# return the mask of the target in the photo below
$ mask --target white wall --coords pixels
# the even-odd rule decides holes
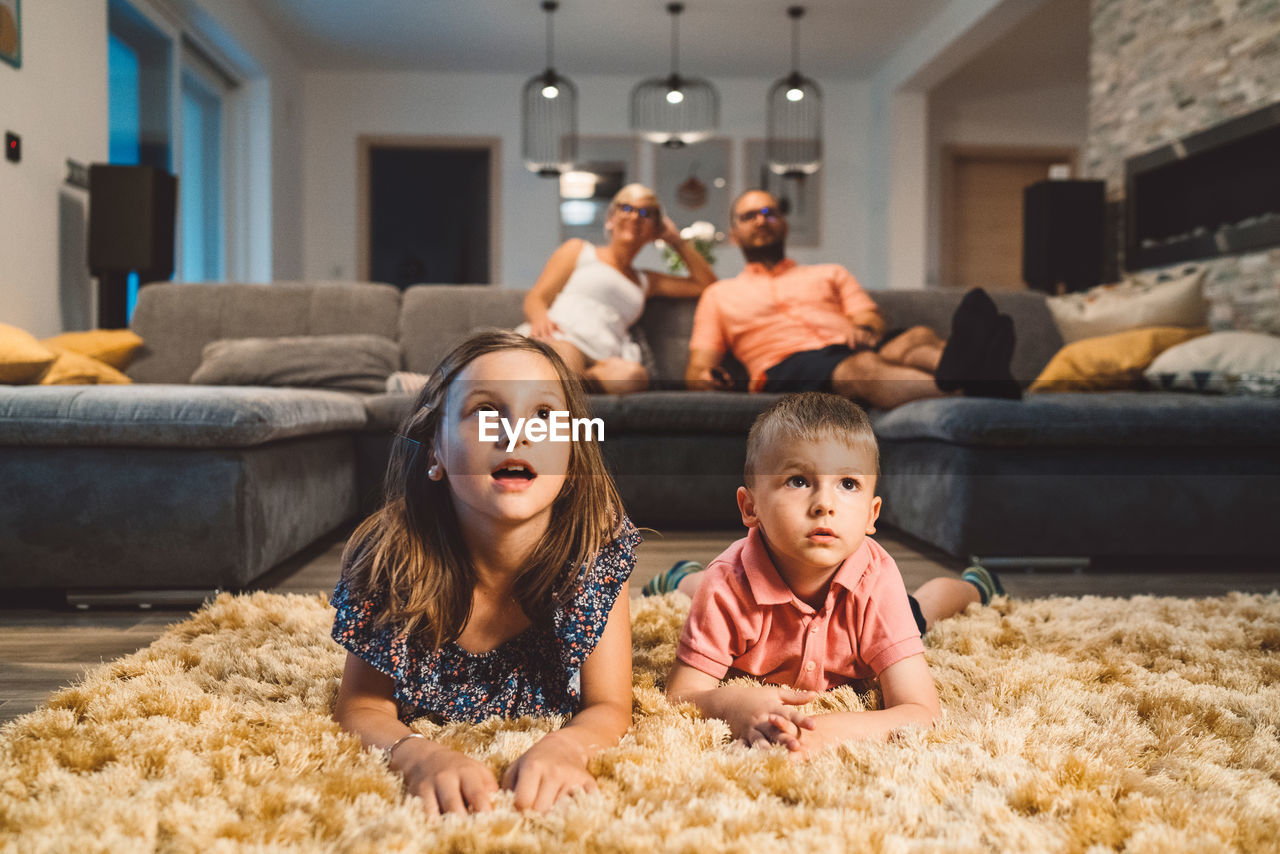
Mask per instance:
[[[533,175],[522,166],[520,147],[520,92],[526,77],[512,75],[399,73],[316,73],[304,75],[304,109],[303,275],[309,279],[357,279],[357,136],[366,135],[494,136],[502,139],[500,182],[500,268],[495,277],[504,287],[529,288],[559,240],[557,182]],[[869,110],[864,83],[824,81],[826,160],[821,172],[823,240],[821,247],[797,249],[792,254],[800,261],[835,261],[858,274],[866,255],[865,237],[867,216],[866,159],[863,131]],[[721,134],[732,139],[731,190],[735,193],[741,188],[745,138],[763,138],[765,96],[772,79],[715,79],[721,95]],[[628,98],[636,78],[572,75],[579,92],[579,130],[584,135],[628,135]],[[741,256],[727,245],[718,254],[717,271],[728,276],[741,270]],[[642,170],[641,180],[652,178]]]
[[[954,145],[1003,147],[1016,146],[1055,148],[1073,148],[1077,150],[1077,168],[1074,177],[1084,177],[1083,170],[1088,130],[1088,82],[1083,77],[1077,82],[1023,89],[1004,87],[997,89],[947,84],[929,94],[928,268],[926,280],[929,285],[948,284],[940,281],[942,210],[941,168],[945,147]]]
[[[107,0],[40,0],[22,4],[23,65],[19,70],[0,62],[0,125],[23,136],[23,162],[0,162],[0,320],[44,336],[91,326],[96,315],[96,287],[86,268],[88,193],[65,184],[67,158],[86,164],[108,160]],[[193,27],[248,81],[242,93],[250,121],[240,130],[244,154],[255,158],[255,168],[241,184],[244,200],[237,221],[229,223],[228,233],[240,235],[244,249],[243,277],[260,280],[300,277],[302,262],[301,204],[302,188],[300,98],[301,76],[295,61],[272,35],[248,0],[141,0],[153,11]]]
[[[17,164],[0,160],[0,321],[19,326],[42,338],[69,328],[86,328],[90,320],[86,313],[92,298],[84,251],[88,193],[65,185],[67,158],[86,163],[106,160],[108,143],[106,66],[107,62],[106,4],[73,0],[44,0],[22,3],[22,68],[0,63],[0,125],[22,136],[23,159]]]

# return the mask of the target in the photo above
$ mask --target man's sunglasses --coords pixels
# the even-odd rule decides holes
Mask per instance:
[[[624,203],[617,205],[616,210],[624,214],[634,214],[643,219],[649,219],[658,217],[660,212],[657,207],[639,207]]]
[[[752,222],[759,217],[769,221],[774,221],[778,219],[782,216],[782,211],[774,207],[761,207],[763,208],[740,212],[736,216],[738,222],[744,224]]]

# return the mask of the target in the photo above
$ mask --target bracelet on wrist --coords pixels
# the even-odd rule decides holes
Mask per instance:
[[[414,732],[410,732],[393,742],[389,747],[385,748],[383,752],[386,759],[390,761],[393,751],[407,741],[414,738],[428,740],[426,736],[420,733]]]

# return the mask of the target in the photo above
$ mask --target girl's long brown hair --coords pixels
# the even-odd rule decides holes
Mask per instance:
[[[582,386],[551,347],[515,332],[498,330],[475,333],[443,358],[400,427],[387,470],[384,506],[356,529],[343,554],[344,574],[352,588],[376,600],[385,595],[387,607],[377,615],[374,624],[407,632],[433,649],[457,639],[470,616],[475,569],[462,537],[447,480],[431,481],[428,475],[449,389],[458,374],[481,355],[508,350],[526,350],[547,358],[559,376],[571,418],[587,417],[588,409]],[[552,505],[549,524],[515,584],[515,597],[534,622],[545,618],[574,592],[580,568],[614,537],[621,521],[621,502],[594,440],[571,442],[567,479]]]

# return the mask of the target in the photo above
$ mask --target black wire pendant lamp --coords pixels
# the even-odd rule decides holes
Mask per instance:
[[[803,6],[788,7],[787,14],[792,20],[792,70],[787,76],[775,82],[769,91],[767,106],[766,162],[770,171],[783,176],[796,177],[815,173],[821,167],[822,153],[822,101],[821,92],[815,81],[802,75],[798,69],[798,33],[799,19],[806,13]]]
[[[631,130],[646,140],[670,147],[677,147],[702,141],[712,136],[719,123],[719,98],[715,88],[705,80],[681,76],[678,70],[678,16],[684,9],[684,3],[672,2],[665,7],[672,20],[671,74],[667,77],[645,79],[632,90],[630,101]]]
[[[527,81],[522,92],[522,154],[526,168],[543,176],[556,176],[571,169],[576,158],[577,138],[577,88],[565,77],[553,69],[553,47],[552,16],[559,4],[554,0],[543,0],[541,7],[546,13],[546,70]]]

